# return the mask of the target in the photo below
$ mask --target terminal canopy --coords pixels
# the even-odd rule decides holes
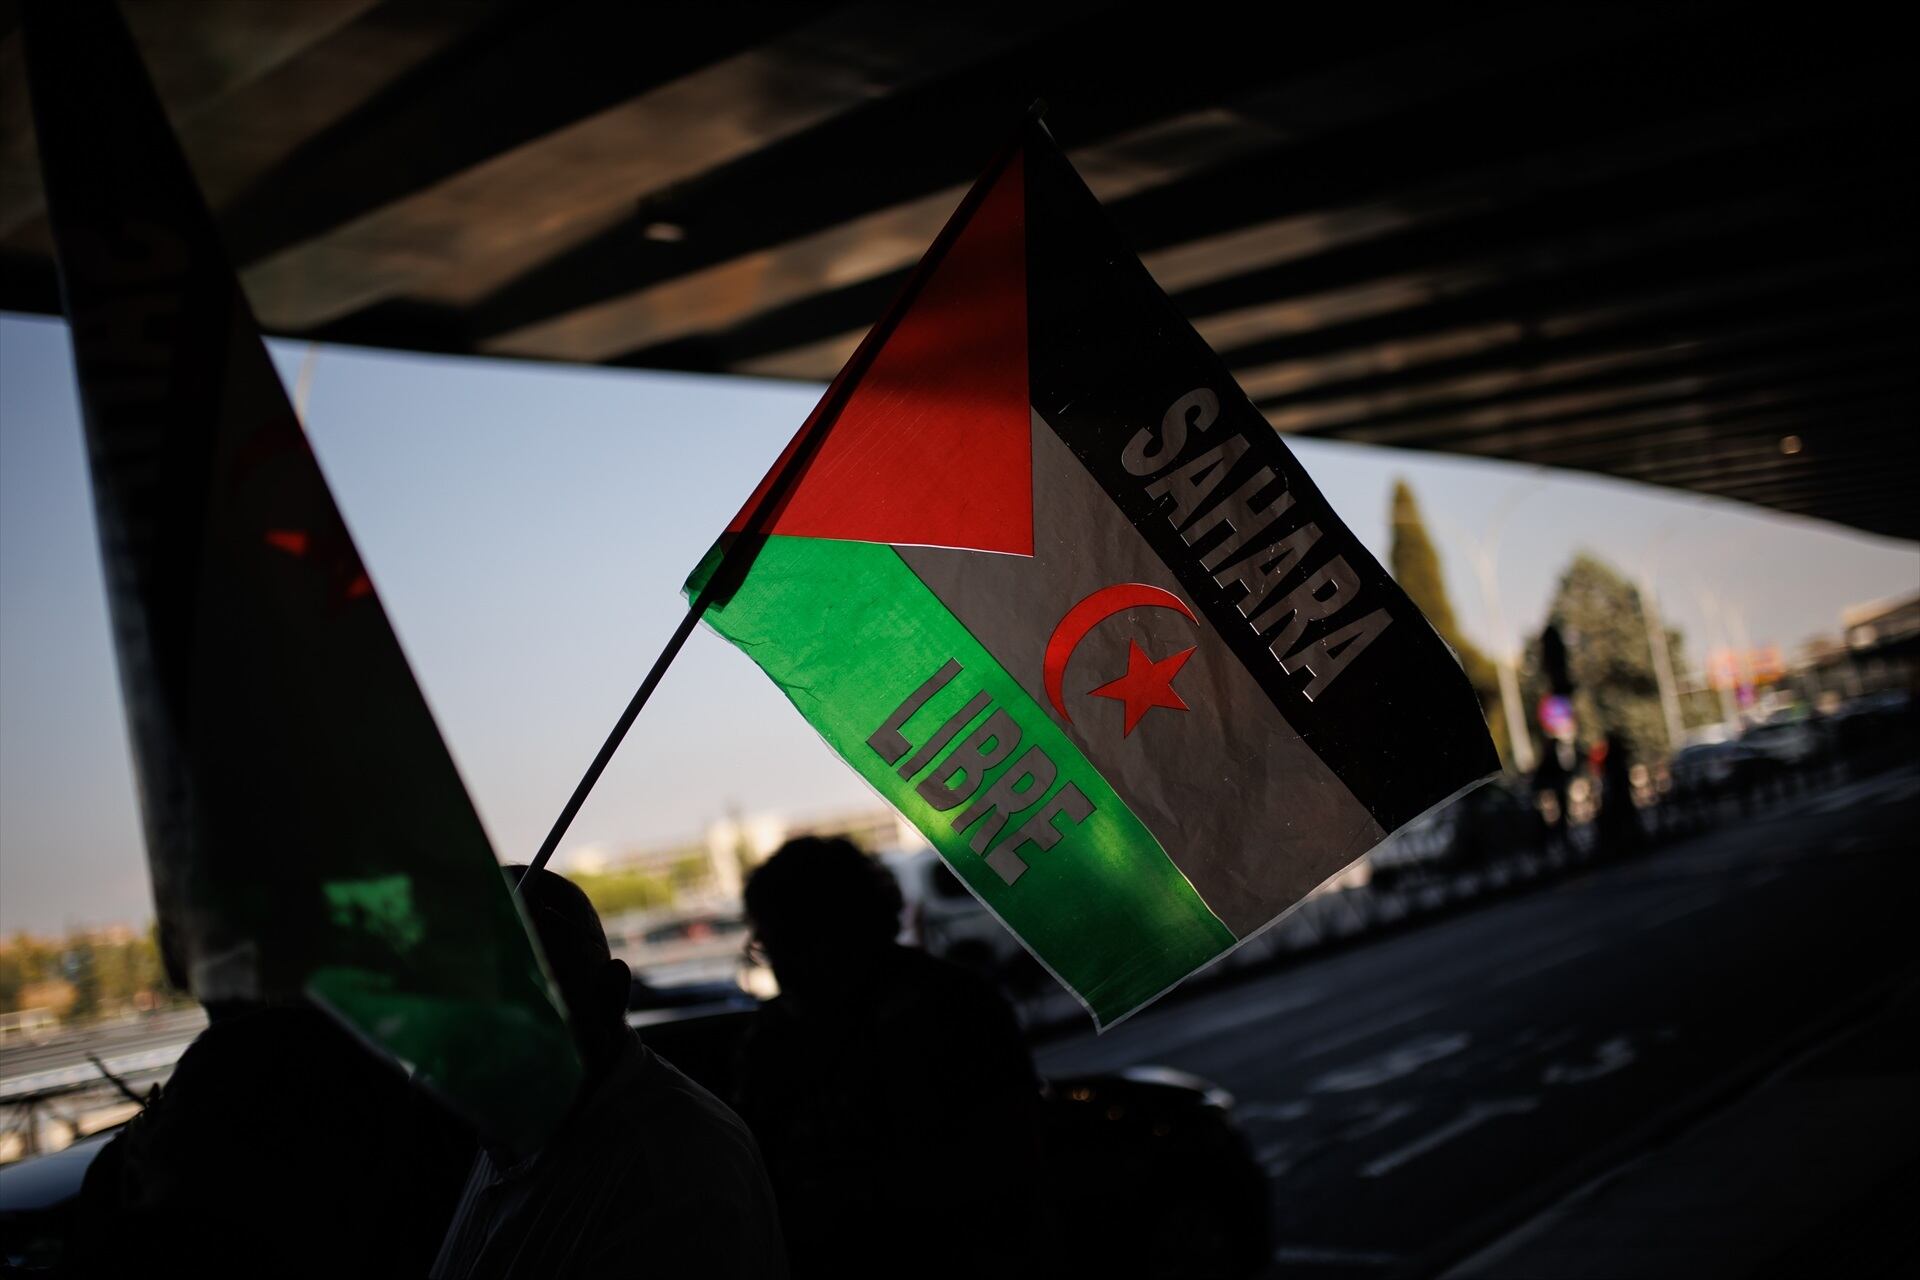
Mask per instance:
[[[123,6],[263,325],[279,335],[430,351],[810,379],[831,377],[1034,97],[1048,101],[1047,124],[1165,289],[1280,431],[1579,468],[1762,504],[1904,538],[1916,538],[1916,187],[1907,120],[1920,93],[1901,40],[1872,9],[1825,6],[1784,25],[1741,5],[1293,7],[1255,28],[1240,3],[892,5],[722,0],[672,7],[522,0],[308,0],[300,5],[149,0]],[[0,5],[0,309],[58,313],[57,287],[23,80],[17,6]]]

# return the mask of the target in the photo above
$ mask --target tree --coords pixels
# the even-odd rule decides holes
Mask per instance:
[[[174,1001],[182,995],[168,990],[157,944],[157,929],[152,926],[139,932],[119,927],[73,931],[63,940],[37,937],[21,932],[0,943],[0,1013],[33,1007],[51,1007],[58,1017],[82,1019],[134,1008],[147,1008]]]
[[[1395,480],[1391,502],[1392,536],[1388,565],[1394,578],[1458,657],[1481,706],[1497,748],[1504,760],[1511,756],[1496,664],[1462,635],[1447,592],[1438,553],[1427,530],[1413,491],[1404,479]]]
[[[1569,665],[1575,688],[1574,705],[1581,739],[1592,743],[1612,734],[1622,735],[1636,759],[1649,760],[1668,753],[1676,745],[1669,742],[1649,645],[1647,623],[1639,590],[1623,575],[1594,554],[1581,552],[1561,575],[1550,609],[1550,620],[1559,624],[1569,652]],[[1668,627],[1666,636],[1676,681],[1684,674],[1682,634]],[[1536,654],[1527,671],[1528,687],[1540,693]]]
[[[10,941],[0,942],[0,1012],[11,1012],[31,1005],[23,993],[58,976],[58,947],[20,931]]]
[[[601,916],[606,917],[672,904],[675,895],[671,883],[664,878],[637,870],[623,869],[602,873],[576,874],[571,877]]]

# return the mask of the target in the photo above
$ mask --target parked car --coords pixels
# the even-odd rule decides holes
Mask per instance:
[[[1920,709],[1913,694],[1902,690],[1889,690],[1854,699],[1840,706],[1828,720],[1838,755],[1858,767],[1872,767],[1910,756],[1920,735]]]
[[[1760,787],[1775,780],[1783,768],[1775,758],[1743,742],[1698,743],[1683,748],[1669,761],[1670,798],[1680,804],[1711,804],[1730,796],[1745,801]]]
[[[1739,740],[1741,745],[1758,752],[1785,769],[1795,770],[1810,766],[1822,756],[1824,745],[1821,733],[1813,721],[1801,719],[1771,721],[1751,728]]]
[[[1542,849],[1546,840],[1546,825],[1517,781],[1498,778],[1415,820],[1368,855],[1374,886],[1390,890],[1398,883],[1428,875],[1467,870],[1485,865],[1497,857]]]
[[[1064,1274],[1219,1280],[1265,1273],[1271,1264],[1270,1193],[1265,1174],[1232,1118],[1233,1098],[1204,1080],[1162,1067],[1135,1067],[1116,1074],[1059,1078],[1047,1082],[1044,1126],[1052,1220],[1072,1228],[1056,1235],[1067,1255],[1042,1260],[1041,1269]]]
[[[61,1150],[0,1166],[0,1276],[58,1275],[74,1203],[91,1162],[112,1137],[112,1130],[84,1138]]]
[[[729,939],[743,939],[747,928],[745,920],[739,916],[708,913],[663,922],[645,930],[638,941],[643,945],[657,947]]]

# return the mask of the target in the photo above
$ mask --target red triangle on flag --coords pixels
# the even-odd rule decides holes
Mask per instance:
[[[1017,150],[1005,163],[855,383],[804,473],[764,530],[771,534],[907,545],[922,545],[1032,555],[1033,529],[1027,330],[1023,155]],[[739,533],[798,443],[814,425],[808,421],[727,529]]]

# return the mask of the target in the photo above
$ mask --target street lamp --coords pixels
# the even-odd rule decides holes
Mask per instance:
[[[1710,589],[1701,589],[1700,594],[1701,605],[1708,617],[1714,637],[1729,657],[1729,676],[1733,675],[1731,663],[1733,657],[1731,637],[1723,617],[1720,598]],[[1716,680],[1724,725],[1731,734],[1738,735],[1740,726],[1737,705],[1731,683],[1720,684]]]
[[[318,344],[309,342],[297,371],[291,399],[297,420],[304,430],[306,424],[313,379],[319,353]]]
[[[1494,657],[1515,767],[1524,774],[1534,769],[1535,759],[1520,696],[1517,675],[1517,646],[1510,643],[1499,596],[1497,574],[1499,543],[1507,521],[1522,500],[1539,487],[1541,481],[1537,476],[1511,490],[1489,518],[1485,531],[1477,538],[1453,520],[1445,521],[1468,546],[1492,637]]]
[[[1660,611],[1652,573],[1657,551],[1676,528],[1679,521],[1670,519],[1655,533],[1640,556],[1640,580],[1642,611],[1647,631],[1652,663],[1669,741],[1669,753],[1678,750],[1682,743],[1684,729],[1663,619]]]

